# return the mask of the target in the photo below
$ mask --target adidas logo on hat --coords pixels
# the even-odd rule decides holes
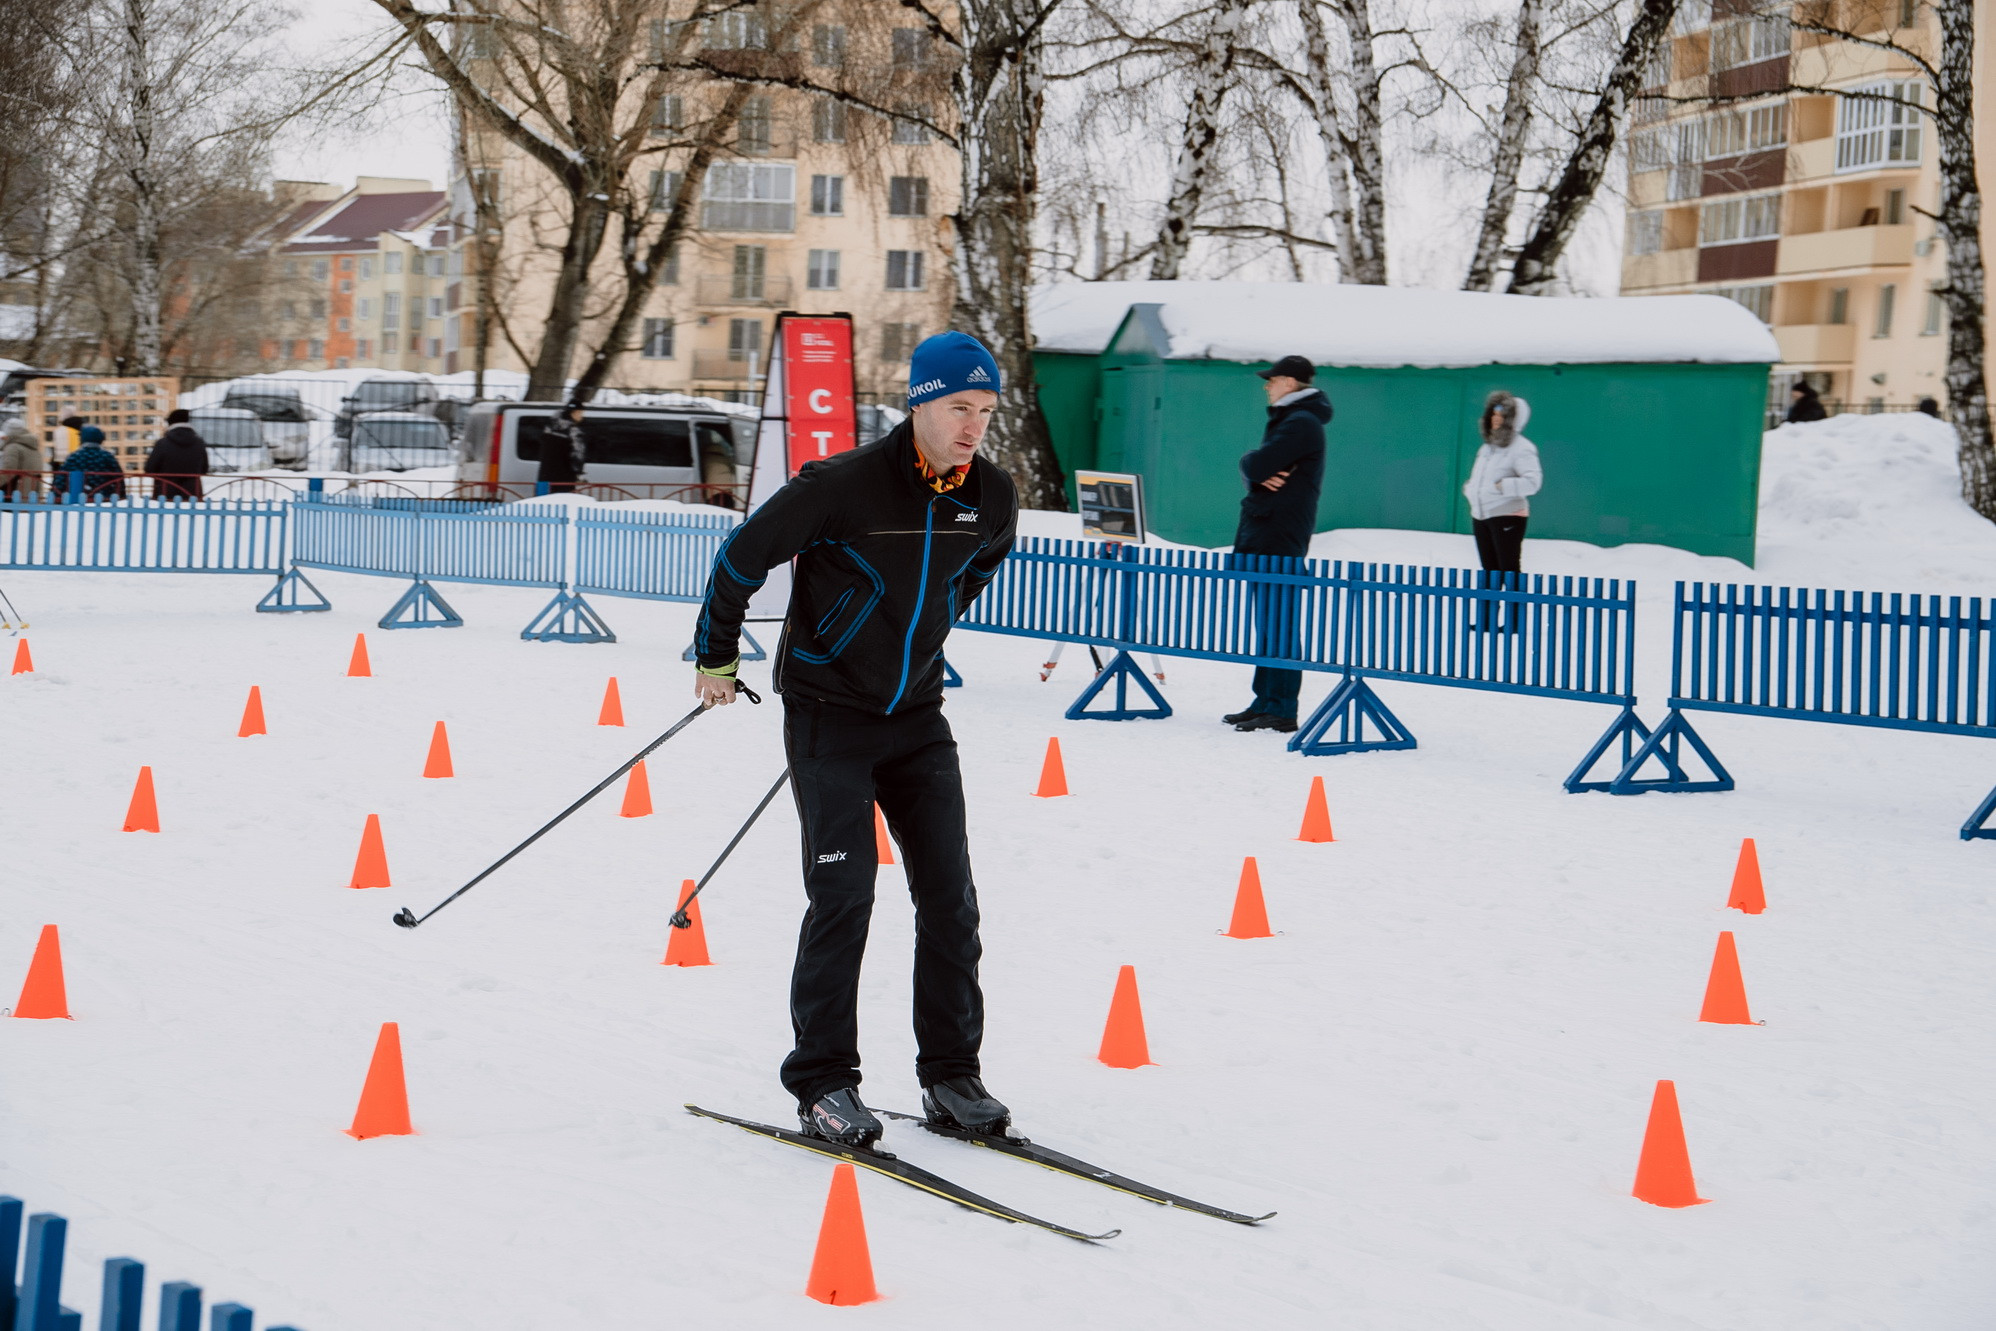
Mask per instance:
[[[989,382],[990,378],[982,366],[974,366],[966,377],[966,382],[974,383]]]

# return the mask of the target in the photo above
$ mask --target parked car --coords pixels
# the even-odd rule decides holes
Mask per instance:
[[[592,484],[733,485],[745,479],[753,459],[756,421],[690,407],[610,405],[587,407],[583,427],[587,451],[587,481]],[[537,477],[542,436],[547,422],[560,410],[560,403],[488,401],[474,404],[467,414],[457,453],[460,481],[532,484]]]
[[[207,444],[211,474],[260,471],[272,467],[272,452],[266,444],[261,423],[254,412],[243,408],[223,406],[195,408],[190,411],[190,426]]]
[[[402,471],[450,465],[455,459],[448,431],[441,422],[424,413],[401,411],[378,411],[356,415],[340,449],[340,469],[355,474],[379,471]]]
[[[270,454],[269,463],[295,470],[303,469],[308,463],[313,420],[324,418],[321,413],[306,405],[296,388],[258,384],[231,385],[220,404],[221,408],[252,412],[260,423],[262,439]]]
[[[439,395],[435,385],[424,378],[376,378],[361,381],[350,394],[342,398],[334,423],[335,436],[344,441],[351,434],[357,417],[364,414],[387,412],[432,414]]]
[[[905,412],[891,407],[861,403],[855,407],[856,446],[864,446],[874,442],[886,435],[905,418]]]
[[[24,402],[27,384],[34,379],[68,377],[95,377],[97,372],[78,369],[40,369],[20,366],[0,374],[0,400],[13,400],[18,394]]]

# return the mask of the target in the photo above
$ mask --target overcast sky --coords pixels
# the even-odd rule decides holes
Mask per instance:
[[[360,174],[428,179],[436,189],[445,186],[449,163],[449,130],[442,97],[436,95],[426,80],[406,80],[409,91],[362,124],[333,134],[294,135],[280,143],[274,164],[276,178],[322,181],[346,187]],[[383,31],[384,16],[373,0],[310,0],[293,26],[294,48],[317,62],[342,45],[359,45]]]

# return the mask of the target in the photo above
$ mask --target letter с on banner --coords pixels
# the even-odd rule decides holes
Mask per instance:
[[[807,463],[856,447],[856,420],[852,352],[852,326],[849,319],[790,316],[781,321],[784,403],[787,420],[789,473],[793,475]]]

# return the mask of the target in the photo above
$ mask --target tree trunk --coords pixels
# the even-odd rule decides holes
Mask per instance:
[[[566,391],[570,364],[580,337],[584,311],[591,284],[591,270],[605,240],[611,211],[607,182],[600,171],[578,167],[568,176],[571,215],[540,344],[525,393],[529,400],[560,400]]]
[[[1299,0],[1298,8],[1305,35],[1306,75],[1309,83],[1308,98],[1324,154],[1331,199],[1330,215],[1338,242],[1340,282],[1361,282],[1355,271],[1360,248],[1349,182],[1349,154],[1337,112],[1333,81],[1330,70],[1330,44],[1316,0]]]
[[[1942,293],[1949,313],[1949,355],[1945,373],[1951,420],[1957,432],[1962,494],[1967,503],[1984,517],[1996,522],[1996,442],[1992,437],[1985,366],[1985,309],[1986,279],[1982,248],[1980,187],[1976,170],[1974,84],[1975,19],[1973,0],[1935,0],[1942,37],[1936,65],[1934,123],[1939,144],[1940,206],[1936,222],[1946,248],[1947,284]]]
[[[1350,56],[1350,75],[1354,92],[1354,112],[1349,159],[1356,198],[1355,221],[1356,252],[1351,256],[1353,273],[1350,280],[1359,284],[1386,285],[1388,280],[1385,180],[1382,145],[1381,76],[1375,57],[1368,0],[1332,0],[1346,29]]]
[[[1537,84],[1540,59],[1541,0],[1521,0],[1512,66],[1495,144],[1491,180],[1477,240],[1463,289],[1470,291],[1489,291],[1494,283],[1517,193],[1519,172],[1526,148],[1532,96]]]
[[[128,369],[134,376],[159,374],[162,360],[161,334],[163,290],[160,233],[160,207],[153,158],[157,128],[154,115],[149,27],[154,17],[147,0],[126,0],[124,11],[130,122],[124,169],[132,186],[132,225],[129,239],[131,275],[132,352]]]
[[[1556,280],[1559,261],[1604,178],[1629,105],[1661,41],[1666,39],[1678,0],[1643,0],[1605,85],[1557,181],[1543,205],[1512,269],[1511,292],[1532,295],[1546,295]]]
[[[1212,155],[1219,137],[1221,107],[1230,85],[1247,8],[1245,0],[1222,0],[1192,70],[1192,94],[1187,107],[1174,177],[1149,275],[1152,280],[1177,280],[1187,253],[1212,166]]]
[[[986,453],[1013,477],[1023,507],[1065,510],[1065,481],[1037,395],[1028,309],[1033,270],[1033,225],[1038,186],[1038,142],[1044,110],[1043,50],[1040,26],[1045,17],[1035,0],[966,0],[961,7],[963,57],[953,82],[960,123],[962,200],[953,219],[957,244],[954,324],[985,342],[1002,370],[1005,391],[985,444]]]

